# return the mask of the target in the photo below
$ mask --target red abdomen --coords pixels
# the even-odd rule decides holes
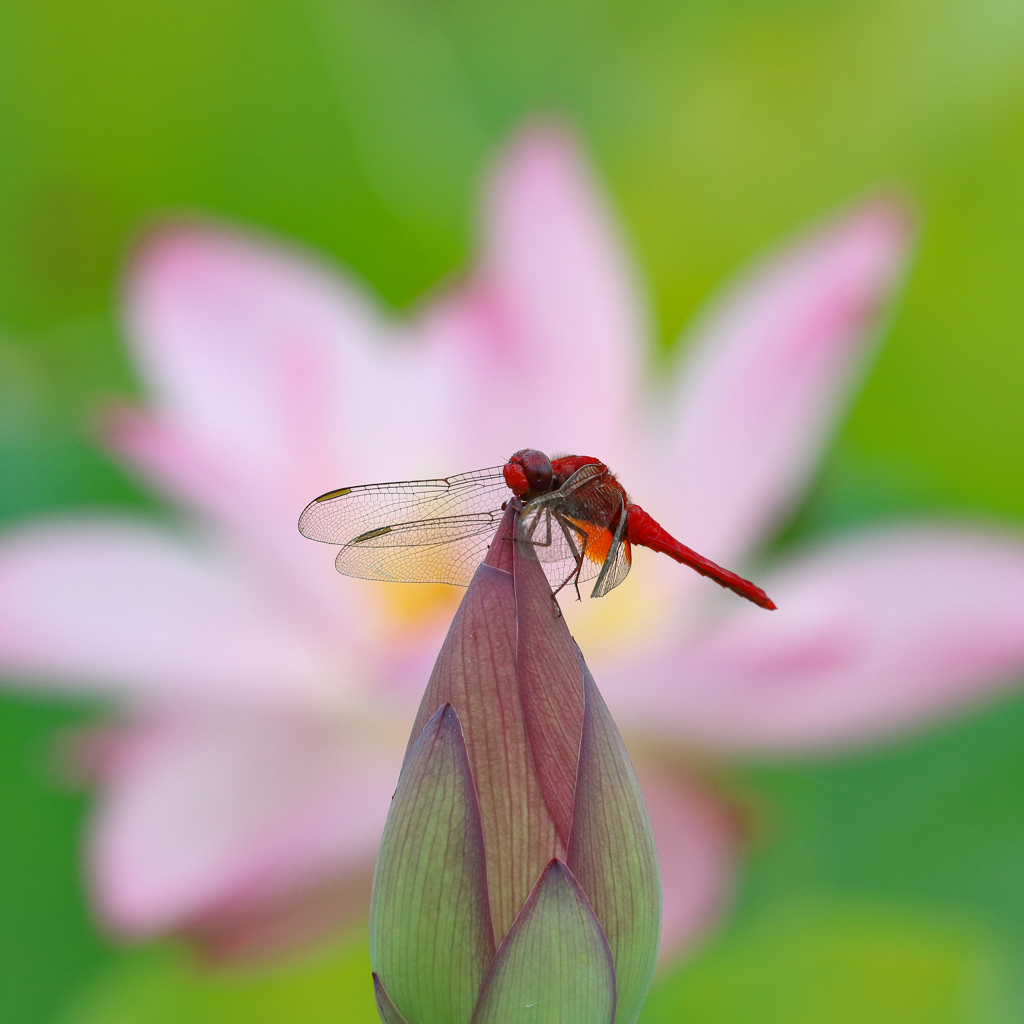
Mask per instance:
[[[663,553],[763,608],[771,610],[777,608],[761,588],[713,562],[679,542],[638,505],[630,504],[628,515],[629,540],[633,544],[646,547],[658,552]]]

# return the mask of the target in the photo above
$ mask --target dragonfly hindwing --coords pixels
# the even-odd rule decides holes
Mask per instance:
[[[631,567],[631,546],[627,535],[628,509],[620,494],[620,510],[618,523],[613,540],[591,594],[592,599],[604,596],[624,581]]]

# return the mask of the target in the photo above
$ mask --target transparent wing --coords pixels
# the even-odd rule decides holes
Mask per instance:
[[[468,585],[503,515],[501,506],[511,495],[499,466],[445,478],[364,485],[330,491],[311,502],[300,516],[299,529],[306,538],[341,546],[335,562],[338,572],[362,578],[406,582],[437,582]]]
[[[607,470],[589,464],[581,468],[556,491],[528,502],[520,516],[518,538],[525,551],[542,563],[549,580],[556,588],[574,577],[580,582],[599,576],[592,597],[602,596],[623,581],[629,570],[632,556],[625,536],[626,522],[625,508],[621,491],[607,480]]]
[[[526,506],[520,517],[517,537],[522,551],[530,557],[540,562],[551,585],[555,588],[563,586],[573,578],[583,581],[592,578],[600,572],[600,564],[587,556],[590,540],[586,522],[573,521],[562,515],[556,503],[537,499]]]
[[[623,508],[609,552],[605,559],[591,594],[592,599],[602,597],[624,581],[631,568],[631,547],[627,532],[627,516]]]

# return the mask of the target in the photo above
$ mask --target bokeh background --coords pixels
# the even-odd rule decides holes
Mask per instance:
[[[0,521],[7,526],[53,510],[157,506],[92,442],[88,422],[105,397],[134,391],[116,316],[116,285],[129,243],[152,217],[172,211],[201,211],[282,234],[346,263],[398,310],[466,262],[476,187],[487,159],[525,115],[554,112],[577,126],[613,199],[651,290],[665,362],[684,321],[727,276],[784,236],[879,185],[899,187],[916,201],[922,226],[918,250],[883,348],[784,544],[911,511],[962,511],[1020,525],[1024,517],[1024,6],[1016,0],[265,0],[149,0],[4,0],[0,5]],[[877,751],[796,764],[744,765],[729,780],[760,821],[731,918],[691,958],[659,979],[642,1022],[1003,1022],[1024,1019],[1024,692],[1011,691],[995,704]],[[362,932],[272,970],[203,974],[173,942],[132,950],[113,946],[90,922],[80,878],[79,849],[86,797],[58,782],[48,751],[54,730],[95,717],[99,708],[5,694],[0,695],[0,1021],[10,1024],[373,1022]]]

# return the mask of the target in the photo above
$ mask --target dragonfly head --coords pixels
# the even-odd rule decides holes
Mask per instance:
[[[546,493],[552,488],[553,472],[550,460],[544,453],[533,449],[524,449],[515,453],[508,461],[503,469],[503,473],[506,483],[516,496],[528,501],[537,496]]]

